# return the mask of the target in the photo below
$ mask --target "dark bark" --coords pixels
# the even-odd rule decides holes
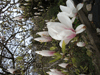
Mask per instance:
[[[100,68],[100,41],[98,40],[100,40],[97,35],[96,31],[93,26],[85,15],[83,11],[81,10],[78,12],[79,16],[79,17],[82,23],[86,25],[86,31],[91,43],[93,46],[95,50],[95,54],[94,52],[95,56],[95,62],[94,63],[96,64],[94,64],[96,68],[97,73],[100,74],[100,70],[99,72]],[[94,58],[93,57],[93,59],[94,59]]]

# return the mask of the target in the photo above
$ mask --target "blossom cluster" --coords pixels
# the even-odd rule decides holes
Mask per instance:
[[[86,28],[87,27],[83,24],[80,24],[80,25],[76,27],[76,29],[73,28],[73,22],[74,22],[78,12],[83,6],[83,3],[79,3],[75,8],[74,3],[72,0],[67,0],[66,3],[67,6],[60,5],[60,8],[62,12],[59,12],[57,15],[57,17],[60,22],[49,22],[45,23],[47,24],[47,27],[48,31],[37,32],[39,33],[36,33],[42,37],[34,38],[34,40],[41,42],[47,42],[52,41],[52,38],[56,40],[60,40],[60,43],[59,44],[62,49],[63,40],[65,43],[66,44],[67,44],[78,34],[82,33]],[[44,56],[54,56],[55,51],[43,50],[41,51],[36,51],[36,53],[41,55]],[[50,69],[50,72],[46,72],[50,75],[65,75],[62,73],[56,69]],[[76,45],[79,47],[81,47],[85,46],[85,43],[83,42],[78,42]],[[59,64],[60,67],[65,68],[67,68],[65,67],[69,64],[66,63],[63,63]]]

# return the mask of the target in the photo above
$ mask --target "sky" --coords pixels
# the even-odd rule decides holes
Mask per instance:
[[[28,46],[31,42],[30,41],[33,37],[30,36],[30,37],[27,36],[25,40],[25,45]],[[22,14],[18,13],[20,14],[16,13],[17,9],[10,8],[12,9],[14,13],[13,12],[12,17],[15,17],[20,15]],[[30,29],[32,26],[28,24],[28,23],[32,23],[29,19],[27,22],[27,24],[26,26],[23,26],[23,28],[28,29]],[[2,16],[4,16],[4,14],[2,12],[0,15],[0,23],[4,22],[2,20]],[[18,34],[17,33],[16,38],[22,38],[24,36],[20,34]],[[10,5],[9,3],[8,6],[4,9],[2,10],[5,11]],[[16,29],[16,33],[19,28],[20,27],[18,27],[14,28]],[[6,62],[10,64],[11,60],[8,61]],[[10,4],[11,3],[12,5],[13,1],[14,0],[11,0]],[[27,52],[30,53],[31,53],[31,49]],[[20,4],[16,4],[17,8],[19,5]],[[34,73],[34,75],[39,75],[36,73]],[[10,12],[6,11],[7,14],[10,14],[8,13]],[[20,28],[20,32],[22,30],[24,30]],[[0,36],[2,36],[2,33],[0,33]],[[15,0],[16,3],[18,0]],[[33,75],[31,72],[30,75]],[[1,26],[0,29],[2,29]],[[9,68],[11,67],[10,65]],[[29,33],[28,35],[30,35]],[[9,45],[8,47],[10,47]],[[13,49],[15,49],[14,47]],[[1,72],[1,68],[0,70]],[[20,12],[21,12],[21,11],[20,10]],[[35,23],[33,23],[33,24],[34,24]],[[23,32],[23,34],[24,34],[24,33]],[[19,41],[19,40],[18,39],[18,41]],[[12,51],[13,51],[13,50],[12,49]],[[16,56],[15,57],[16,59]]]

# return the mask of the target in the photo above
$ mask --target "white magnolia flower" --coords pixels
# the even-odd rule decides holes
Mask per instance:
[[[10,72],[12,74],[14,74],[14,71],[17,69],[7,69],[9,73]]]
[[[35,51],[36,53],[41,55],[44,56],[54,56],[55,51],[43,50],[41,51]]]
[[[60,22],[49,22],[47,23],[48,32],[51,37],[56,40],[61,40],[60,45],[62,47],[62,43],[64,40],[65,44],[68,44],[70,40],[73,39],[76,36],[76,34],[78,34],[82,32],[85,30],[85,25],[84,24],[79,25],[74,31],[73,27],[72,27],[72,22],[71,19],[67,16],[65,12],[60,12],[60,13],[59,12],[57,16]],[[60,23],[61,22],[61,23]]]
[[[14,17],[13,20],[20,20],[24,17],[22,16],[16,16],[18,17]]]
[[[84,47],[85,45],[85,43],[83,42],[78,42],[77,45],[79,47]]]
[[[67,0],[66,3],[67,7],[62,5],[60,5],[60,7],[61,11],[66,12],[69,17],[75,17],[78,11],[83,7],[83,3],[79,3],[75,8],[74,3],[72,0]]]
[[[67,68],[65,67],[69,64],[65,63],[58,64],[60,67],[65,68]]]
[[[46,74],[53,75],[65,75],[56,69],[50,69],[50,71],[45,73],[48,73]]]
[[[43,31],[41,32],[40,32],[35,33],[41,36],[42,37],[34,38],[34,40],[41,42],[48,42],[52,40],[51,36],[50,38],[48,32],[49,31]]]

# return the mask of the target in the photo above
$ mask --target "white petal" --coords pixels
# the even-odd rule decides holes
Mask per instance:
[[[13,74],[16,69],[7,69],[9,72]]]
[[[66,5],[72,9],[72,10],[76,8],[75,7],[74,4],[72,0],[67,0],[66,3]]]
[[[97,33],[100,33],[100,28],[98,28],[96,29]]]
[[[37,37],[39,38],[34,38],[34,40],[41,42],[48,42],[52,40],[52,38],[50,37]]]
[[[54,73],[60,74],[61,72],[56,69],[50,69],[51,72],[56,72]]]
[[[88,17],[89,21],[93,21],[92,20],[93,15],[92,14],[88,14]]]
[[[79,3],[76,8],[77,8],[78,12],[83,6],[83,3]]]
[[[60,8],[62,12],[66,12],[68,16],[69,16],[72,10],[68,7],[61,5],[60,4]]]
[[[86,28],[87,27],[83,24],[79,25],[76,29],[76,34],[82,33]]]
[[[40,32],[35,33],[41,36],[49,36],[49,35],[48,31],[44,31]]]
[[[58,22],[51,22],[47,23],[48,32],[51,37],[57,40],[62,40],[56,35],[67,28],[66,27],[65,25]]]
[[[75,20],[76,16],[72,18],[72,24]]]
[[[67,27],[72,28],[72,23],[71,19],[67,16],[65,12],[61,12],[57,14],[57,16],[60,22],[67,26]]]
[[[78,42],[77,45],[79,47],[84,47],[85,45],[85,43],[83,42]]]
[[[64,30],[60,32],[56,35],[60,38],[62,39],[60,40],[65,39],[72,39],[74,37],[72,36],[71,38],[71,35],[75,34],[76,36],[76,33],[70,30]]]
[[[65,40],[61,40],[59,44],[60,46],[61,48],[62,46],[63,41],[66,43],[64,44],[68,44],[71,39],[65,39]]]
[[[65,68],[67,68],[65,67],[69,64],[65,63],[58,64],[60,67]]]
[[[91,11],[92,7],[92,5],[91,4],[87,4],[86,7],[87,11]]]
[[[44,56],[54,56],[55,51],[43,50],[41,51],[35,51],[36,53],[41,55]]]

